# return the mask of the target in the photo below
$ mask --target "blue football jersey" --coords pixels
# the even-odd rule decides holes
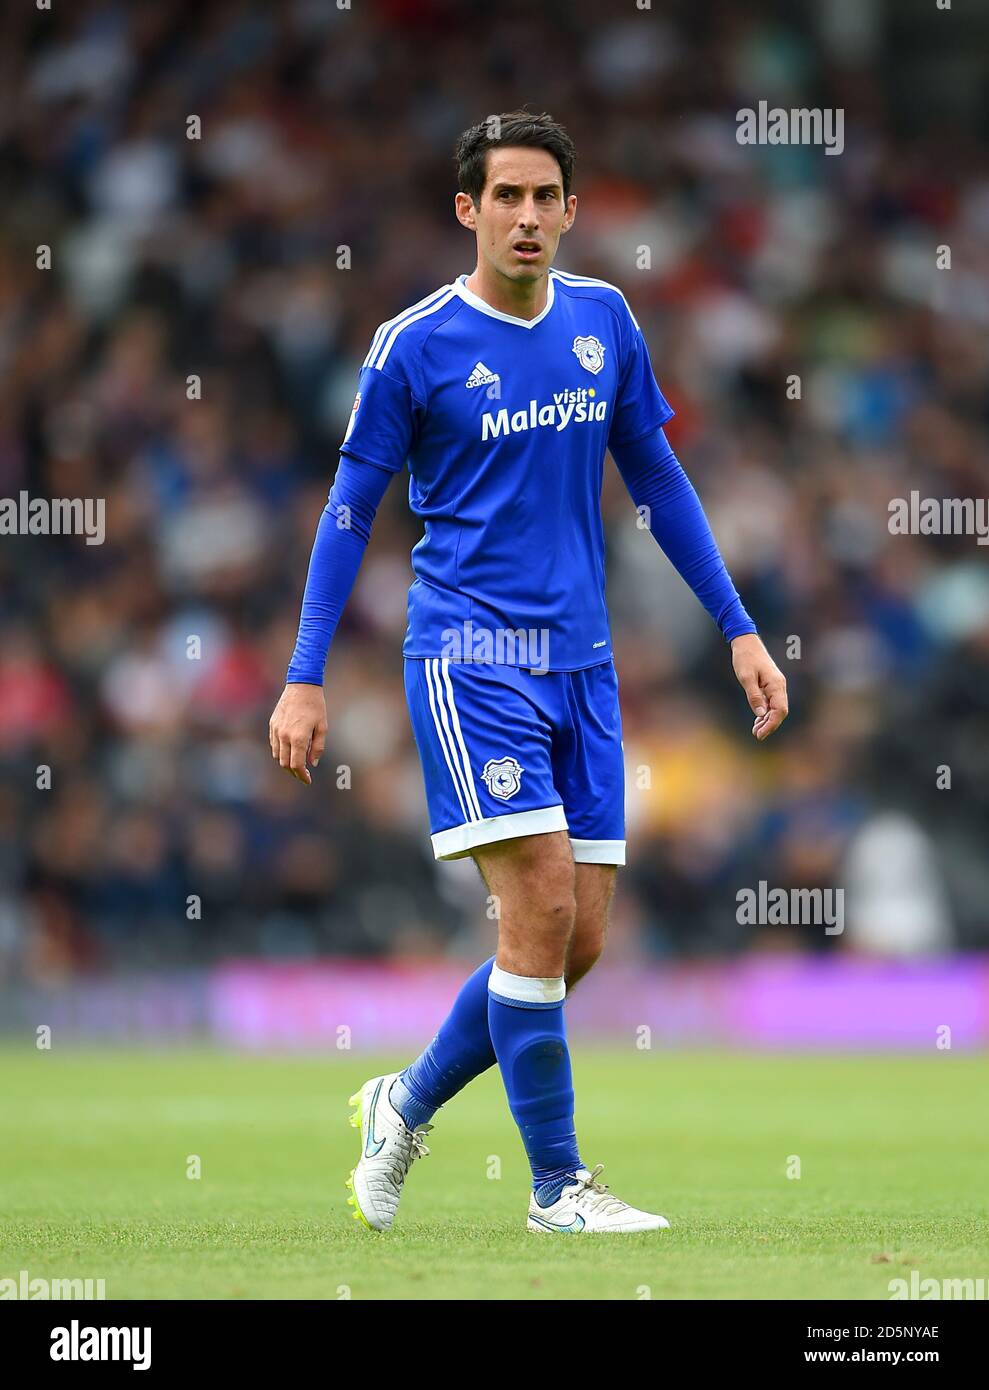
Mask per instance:
[[[424,521],[424,535],[414,549],[405,656],[497,661],[561,671],[582,669],[612,657],[605,597],[604,539],[600,500],[608,441],[629,442],[657,429],[673,415],[656,382],[641,331],[620,290],[602,281],[550,270],[546,307],[535,319],[525,320],[497,311],[471,292],[463,275],[377,328],[364,366],[342,453],[394,472],[410,467],[410,509]]]

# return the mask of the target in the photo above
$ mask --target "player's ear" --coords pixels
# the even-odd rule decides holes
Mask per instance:
[[[577,199],[575,195],[571,194],[567,201],[566,211],[561,226],[561,232],[568,232],[572,226],[575,219]]]
[[[476,224],[473,200],[470,195],[459,191],[455,196],[455,214],[462,225],[471,230],[476,230]]]

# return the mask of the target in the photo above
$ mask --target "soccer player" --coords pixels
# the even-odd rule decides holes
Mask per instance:
[[[786,686],[730,580],[696,494],[663,433],[672,412],[656,383],[643,335],[620,289],[600,280],[552,269],[559,241],[575,222],[574,147],[566,131],[549,116],[515,112],[475,125],[458,139],[456,217],[476,238],[477,266],[379,326],[365,358],[336,476],[318,527],[287,684],[269,722],[272,756],[307,786],[325,745],[324,661],[356,575],[378,505],[392,476],[408,463],[410,507],[425,525],[415,549],[404,660],[408,706],[424,775],[435,858],[472,857],[500,906],[497,952],[470,976],[428,1048],[403,1071],[369,1079],[351,1099],[362,1152],[349,1181],[356,1217],[379,1232],[391,1227],[408,1170],[423,1153],[433,1113],[480,1073],[497,1064],[533,1173],[526,1228],[539,1233],[627,1232],[667,1227],[667,1220],[618,1200],[583,1161],[575,1134],[573,1085],[564,1018],[565,993],[592,967],[602,951],[617,865],[624,864],[624,772],[619,697],[604,595],[604,542],[600,498],[607,449],[654,537],[720,628],[755,717],[752,733],[763,741],[787,715]]]

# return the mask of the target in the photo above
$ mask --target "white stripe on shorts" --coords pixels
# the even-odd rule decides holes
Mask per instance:
[[[448,696],[448,702],[456,739],[461,751],[465,776],[465,788],[468,799],[472,806],[476,819],[481,819],[481,813],[469,757],[463,736],[458,713],[456,708],[452,683],[449,672],[450,658],[442,658],[442,672]]]
[[[449,695],[444,695],[444,682],[441,677],[440,659],[427,657],[425,664],[430,706],[439,741],[455,788],[465,822],[472,822],[481,819],[480,809],[473,791],[473,781],[458,719],[456,723],[460,744],[453,734],[448,704],[456,716],[451,683],[447,672],[445,683]],[[461,748],[463,752],[463,766],[461,762]]]
[[[451,777],[465,822],[473,818],[468,814],[457,773],[454,768],[441,724],[434,692],[431,666],[431,662],[428,658],[424,663],[430,710],[433,717],[439,743]]]

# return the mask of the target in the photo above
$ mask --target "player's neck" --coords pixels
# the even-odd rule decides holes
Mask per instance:
[[[481,261],[466,281],[467,288],[496,311],[515,317],[528,320],[536,318],[546,306],[548,291],[548,275],[529,281],[515,281],[498,274]]]

